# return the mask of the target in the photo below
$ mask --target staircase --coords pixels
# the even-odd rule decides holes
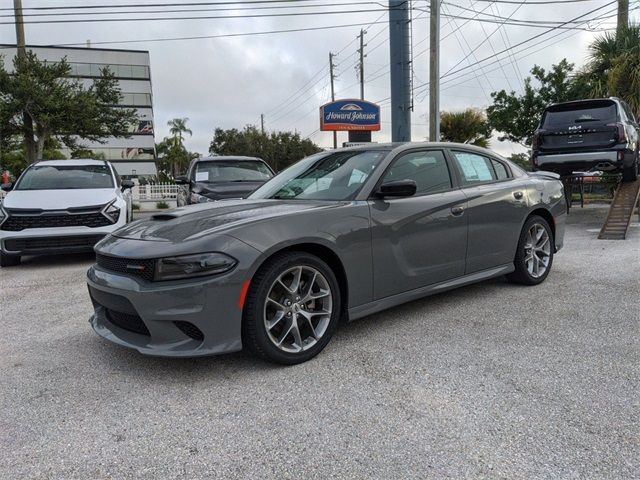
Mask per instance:
[[[605,222],[601,229],[598,239],[625,240],[633,213],[640,196],[640,177],[634,182],[621,182],[616,191]]]

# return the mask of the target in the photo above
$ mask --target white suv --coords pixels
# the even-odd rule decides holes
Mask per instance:
[[[59,160],[55,161],[40,161],[28,167],[19,178],[15,185],[9,184],[2,185],[2,190],[9,192],[0,206],[0,266],[5,267],[19,264],[22,255],[53,254],[84,251],[91,251],[97,241],[130,221],[132,217],[131,189],[134,183],[129,180],[121,181],[110,162],[95,160]]]

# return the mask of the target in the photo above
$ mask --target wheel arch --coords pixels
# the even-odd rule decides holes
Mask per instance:
[[[531,217],[535,215],[539,216],[546,220],[551,228],[554,239],[556,235],[556,229],[555,220],[553,216],[550,211],[544,208],[536,208],[528,214],[523,223],[523,224]]]
[[[346,272],[342,261],[336,252],[325,244],[310,241],[286,245],[269,252],[261,261],[253,273],[252,277],[261,269],[266,262],[275,256],[287,252],[304,252],[315,256],[325,261],[336,277],[340,291],[341,307],[341,320],[347,320],[349,290]]]

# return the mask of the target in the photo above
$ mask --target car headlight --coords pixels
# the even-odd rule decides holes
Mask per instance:
[[[103,209],[103,214],[114,223],[118,221],[120,214],[120,208],[118,208],[115,204],[116,200],[114,200]]]
[[[4,222],[7,217],[7,215],[2,207],[1,202],[0,205],[0,225]]]
[[[204,203],[209,202],[212,200],[207,197],[196,193],[191,193],[190,198],[190,202],[193,203]]]
[[[157,259],[154,280],[158,281],[179,279],[217,274],[223,273],[229,271],[237,264],[237,260],[225,254],[217,252],[206,253],[172,257]]]

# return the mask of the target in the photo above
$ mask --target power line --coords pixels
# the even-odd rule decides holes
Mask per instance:
[[[344,10],[331,11],[311,12],[277,13],[261,14],[235,15],[221,15],[208,16],[154,17],[100,18],[78,19],[46,20],[39,20],[23,21],[24,24],[59,24],[82,23],[130,22],[161,21],[196,20],[223,20],[236,19],[259,18],[290,17],[296,17],[314,15],[336,15],[370,13],[383,11],[386,12],[391,10],[384,8],[378,8],[376,9]],[[5,21],[0,24],[15,24],[15,21]]]
[[[244,32],[199,36],[177,37],[172,37],[145,39],[106,41],[100,41],[96,42],[92,41],[92,45],[107,45],[120,44],[143,43],[150,43],[170,41],[180,41],[210,39],[236,37],[267,35],[272,34],[290,33],[325,30],[355,27],[360,27],[366,25],[370,25],[370,23],[350,23],[352,24],[330,25],[324,26],[289,29],[276,30],[252,32]],[[69,43],[55,44],[49,46],[84,46],[86,42]],[[12,46],[2,46],[0,49],[16,48]],[[38,45],[45,48],[48,45]],[[388,23],[386,22],[374,22],[377,23]]]
[[[282,4],[291,3],[290,0],[226,0],[228,1],[202,2],[171,2],[148,4],[134,4],[130,3],[122,4],[98,5],[77,5],[47,6],[23,7],[23,10],[34,10],[38,11],[61,10],[107,9],[132,8],[149,8],[172,7],[199,6],[241,5],[258,4]],[[313,2],[319,0],[296,0],[296,3]],[[13,10],[13,7],[2,7],[0,11],[5,10]],[[381,4],[378,2],[371,2],[376,3]]]
[[[263,6],[252,6],[238,7],[240,6],[217,8],[191,8],[187,9],[183,8],[156,10],[142,10],[110,11],[93,11],[44,13],[25,13],[23,17],[49,17],[58,16],[109,15],[142,14],[182,13],[199,12],[236,11],[267,10],[298,9],[310,9],[324,7],[345,7],[345,3],[322,3],[318,4],[290,5]],[[372,5],[384,6],[376,1],[355,1],[349,3],[349,6],[360,5]],[[13,14],[1,14],[0,18],[5,17],[13,17]]]

